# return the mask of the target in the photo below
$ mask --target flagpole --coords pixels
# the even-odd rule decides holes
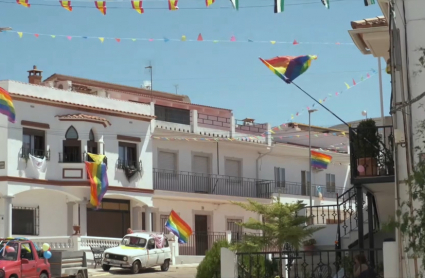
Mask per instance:
[[[289,81],[288,79],[289,83],[291,83],[304,93],[313,100],[317,103],[322,107],[325,109],[339,120],[348,127],[350,127],[350,125],[343,120],[333,112],[321,103],[314,98],[308,93],[295,83],[293,81]]]

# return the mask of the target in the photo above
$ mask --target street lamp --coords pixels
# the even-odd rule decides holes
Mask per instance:
[[[311,173],[312,171],[311,152],[311,114],[319,110],[315,109],[310,109],[309,111],[308,109],[309,117],[309,173],[310,191],[310,218],[312,215],[312,189],[313,185],[312,184],[312,177]]]

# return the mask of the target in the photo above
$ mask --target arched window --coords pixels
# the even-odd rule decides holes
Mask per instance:
[[[95,138],[93,130],[91,129],[89,133],[89,141],[87,143],[87,151],[90,153],[94,154],[98,154],[98,145],[96,141],[95,142]],[[93,161],[90,156],[87,156],[87,161],[92,162],[94,162]]]
[[[77,130],[72,126],[70,126],[66,132],[65,135],[65,139],[63,142],[63,152],[60,156],[60,162],[73,163],[81,163],[82,161],[81,156],[82,158],[81,149],[81,142],[80,142]]]

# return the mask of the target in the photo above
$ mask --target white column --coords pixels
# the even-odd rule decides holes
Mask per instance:
[[[98,154],[103,155],[104,153],[104,142],[103,135],[99,137],[98,143],[99,149]]]
[[[74,232],[73,228],[74,224],[74,210],[75,202],[67,202],[67,235],[72,235]]]
[[[191,129],[192,133],[193,133],[197,134],[198,132],[198,111],[196,110],[191,110],[192,121],[191,122]]]
[[[397,243],[396,241],[393,241],[389,242],[383,242],[383,257],[384,273],[384,277],[395,277],[396,272],[398,275],[399,271],[399,256]]]
[[[80,213],[80,235],[83,236],[87,236],[87,203],[88,203],[86,199],[85,199],[79,203]]]
[[[147,232],[152,232],[152,207],[145,206],[145,228]]]
[[[141,216],[142,218],[141,211],[141,207],[137,206],[132,208],[132,224],[131,228],[134,230],[140,230],[142,229],[142,225]]]
[[[13,196],[5,196],[3,197],[4,201],[4,235],[7,239],[7,237],[12,237],[12,208],[13,210],[12,202]]]
[[[266,141],[266,144],[269,146],[271,146],[272,142],[272,135],[270,131],[271,127],[270,123],[267,123]]]

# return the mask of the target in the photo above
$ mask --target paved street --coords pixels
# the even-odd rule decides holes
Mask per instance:
[[[159,268],[149,269],[143,271],[136,275],[131,274],[129,271],[121,269],[113,269],[109,272],[104,272],[100,270],[91,270],[88,277],[107,278],[133,278],[131,277],[138,278],[195,278],[196,274],[196,268],[192,267],[170,267],[169,271],[165,272],[160,271]]]

